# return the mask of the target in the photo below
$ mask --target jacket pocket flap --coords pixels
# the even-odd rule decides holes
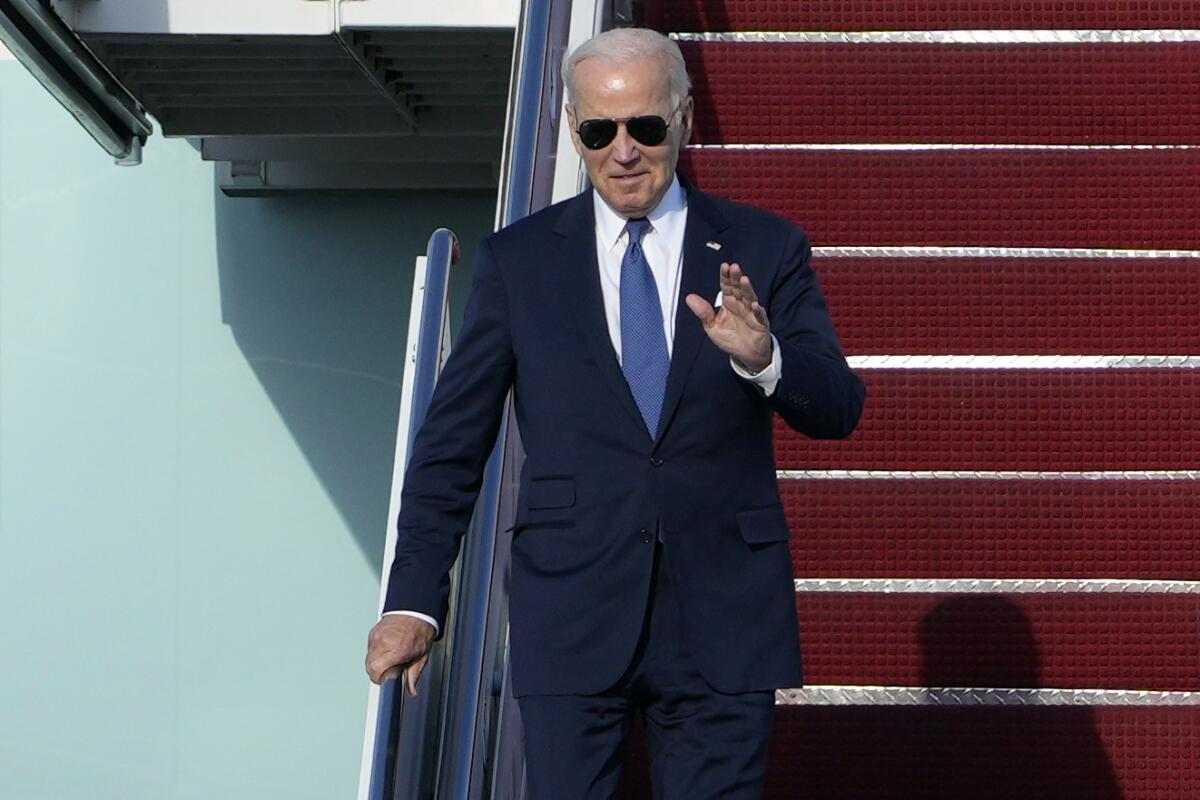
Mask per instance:
[[[528,489],[527,508],[532,509],[546,509],[563,508],[573,506],[576,501],[574,478],[547,478],[545,479],[535,479],[530,482]]]
[[[776,505],[764,508],[740,511],[736,513],[737,524],[744,541],[753,544],[759,544],[790,541],[791,535],[782,505]]]

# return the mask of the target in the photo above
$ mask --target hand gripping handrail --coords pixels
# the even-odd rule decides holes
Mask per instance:
[[[440,700],[445,644],[439,643],[426,665],[423,691],[415,697],[405,698],[403,672],[397,670],[385,678],[380,689],[368,793],[370,800],[431,797],[434,755],[431,745],[436,743],[437,704]],[[413,439],[425,418],[446,351],[447,333],[447,301],[449,268],[459,260],[458,240],[451,231],[442,227],[433,233],[428,244],[423,273],[419,268],[414,281],[414,291],[421,294],[420,315],[416,330],[411,381],[406,380],[406,390],[412,391],[404,442],[404,463],[396,465],[401,474],[411,456]]]

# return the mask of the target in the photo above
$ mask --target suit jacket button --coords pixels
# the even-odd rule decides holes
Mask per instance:
[[[654,456],[650,460],[650,462],[653,466],[658,467],[663,465],[664,461],[661,457]]]
[[[643,543],[651,543],[652,538],[647,529],[644,528],[640,530],[639,535],[640,541]]]

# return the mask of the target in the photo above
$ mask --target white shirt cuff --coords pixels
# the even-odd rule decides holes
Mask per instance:
[[[781,374],[781,353],[778,341],[771,333],[772,349],[772,359],[769,365],[759,372],[755,374],[750,373],[741,366],[731,357],[730,362],[732,369],[738,376],[759,386],[762,390],[765,396],[771,396],[777,387]]]
[[[387,616],[400,615],[414,617],[430,624],[435,629],[435,637],[440,631],[440,627],[437,621],[433,618],[425,614],[419,612],[404,610],[386,611],[382,616]]]

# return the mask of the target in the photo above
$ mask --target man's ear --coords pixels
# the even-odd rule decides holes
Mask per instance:
[[[694,104],[693,98],[689,95],[684,101],[681,106],[681,127],[682,125],[680,148],[686,146],[689,142],[692,134],[693,126]]]
[[[582,146],[577,133],[578,124],[576,120],[575,111],[574,107],[569,104],[565,104],[565,119],[567,123],[573,145],[578,155],[582,158],[584,154]]]

